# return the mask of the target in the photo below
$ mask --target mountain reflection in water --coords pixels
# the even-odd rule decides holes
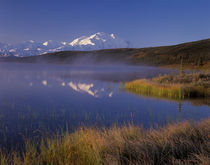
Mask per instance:
[[[81,126],[89,126],[108,127],[115,124],[120,125],[131,123],[137,125],[141,125],[146,128],[157,125],[162,126],[169,122],[188,120],[189,119],[199,120],[210,116],[210,108],[206,105],[199,104],[195,106],[191,102],[185,101],[180,103],[172,101],[140,96],[124,91],[124,82],[134,80],[140,78],[150,78],[162,74],[170,73],[177,71],[151,67],[111,66],[107,67],[81,66],[49,65],[27,64],[7,64],[0,64],[0,139],[1,137],[0,145],[8,148],[15,144],[20,145],[25,138],[38,138],[52,134],[60,130],[65,130],[67,125],[70,132]]]

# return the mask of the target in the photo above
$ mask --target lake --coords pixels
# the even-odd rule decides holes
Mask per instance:
[[[0,69],[0,146],[8,148],[20,146],[24,140],[29,138],[38,139],[41,137],[50,135],[58,132],[67,130],[72,131],[82,126],[107,127],[115,125],[123,125],[128,124],[141,125],[146,128],[152,127],[163,126],[168,123],[187,120],[198,120],[210,117],[210,107],[200,102],[199,104],[192,101],[186,101],[180,102],[140,96],[125,91],[124,86],[124,82],[142,78],[150,78],[160,74],[173,73],[177,73],[176,70],[165,69],[143,66],[139,67],[135,66],[75,66],[46,64],[31,64],[1,63]]]

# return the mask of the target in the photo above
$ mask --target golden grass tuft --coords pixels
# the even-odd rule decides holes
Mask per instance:
[[[194,122],[185,122],[174,124],[170,124],[163,128],[145,130],[140,127],[135,126],[113,127],[109,129],[86,128],[82,128],[72,134],[67,133],[62,135],[57,135],[52,138],[48,138],[42,141],[40,145],[36,146],[31,143],[26,143],[26,148],[24,153],[11,152],[10,154],[5,154],[4,152],[0,152],[1,165],[9,164],[14,165],[67,165],[71,164],[76,165],[87,165],[114,164],[169,164],[201,164],[205,165],[210,163],[210,119],[206,119],[198,123]]]

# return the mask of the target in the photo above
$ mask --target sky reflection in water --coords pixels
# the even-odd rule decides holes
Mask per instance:
[[[210,116],[210,108],[206,105],[195,106],[189,102],[178,103],[174,101],[161,100],[139,96],[126,92],[123,88],[123,82],[133,80],[139,78],[146,78],[153,77],[161,73],[169,73],[173,70],[168,70],[149,67],[128,67],[122,66],[110,67],[83,67],[76,67],[52,65],[22,64],[0,64],[0,133],[1,145],[7,146],[20,143],[23,139],[28,137],[39,138],[40,136],[52,134],[61,129],[65,129],[67,124],[70,131],[82,126],[111,126],[115,124],[123,125],[121,124],[131,123],[141,125],[146,128],[158,125],[162,126],[168,122],[179,121],[190,119],[199,120]]]

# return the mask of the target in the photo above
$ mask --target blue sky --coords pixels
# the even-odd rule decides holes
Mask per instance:
[[[70,41],[77,37],[84,35],[88,35],[97,32],[115,33],[123,38],[132,42],[137,47],[142,47],[164,45],[168,45],[201,39],[210,38],[210,0],[0,0],[0,42],[14,43],[32,39],[39,41],[50,40],[48,39],[63,41],[61,40]]]

